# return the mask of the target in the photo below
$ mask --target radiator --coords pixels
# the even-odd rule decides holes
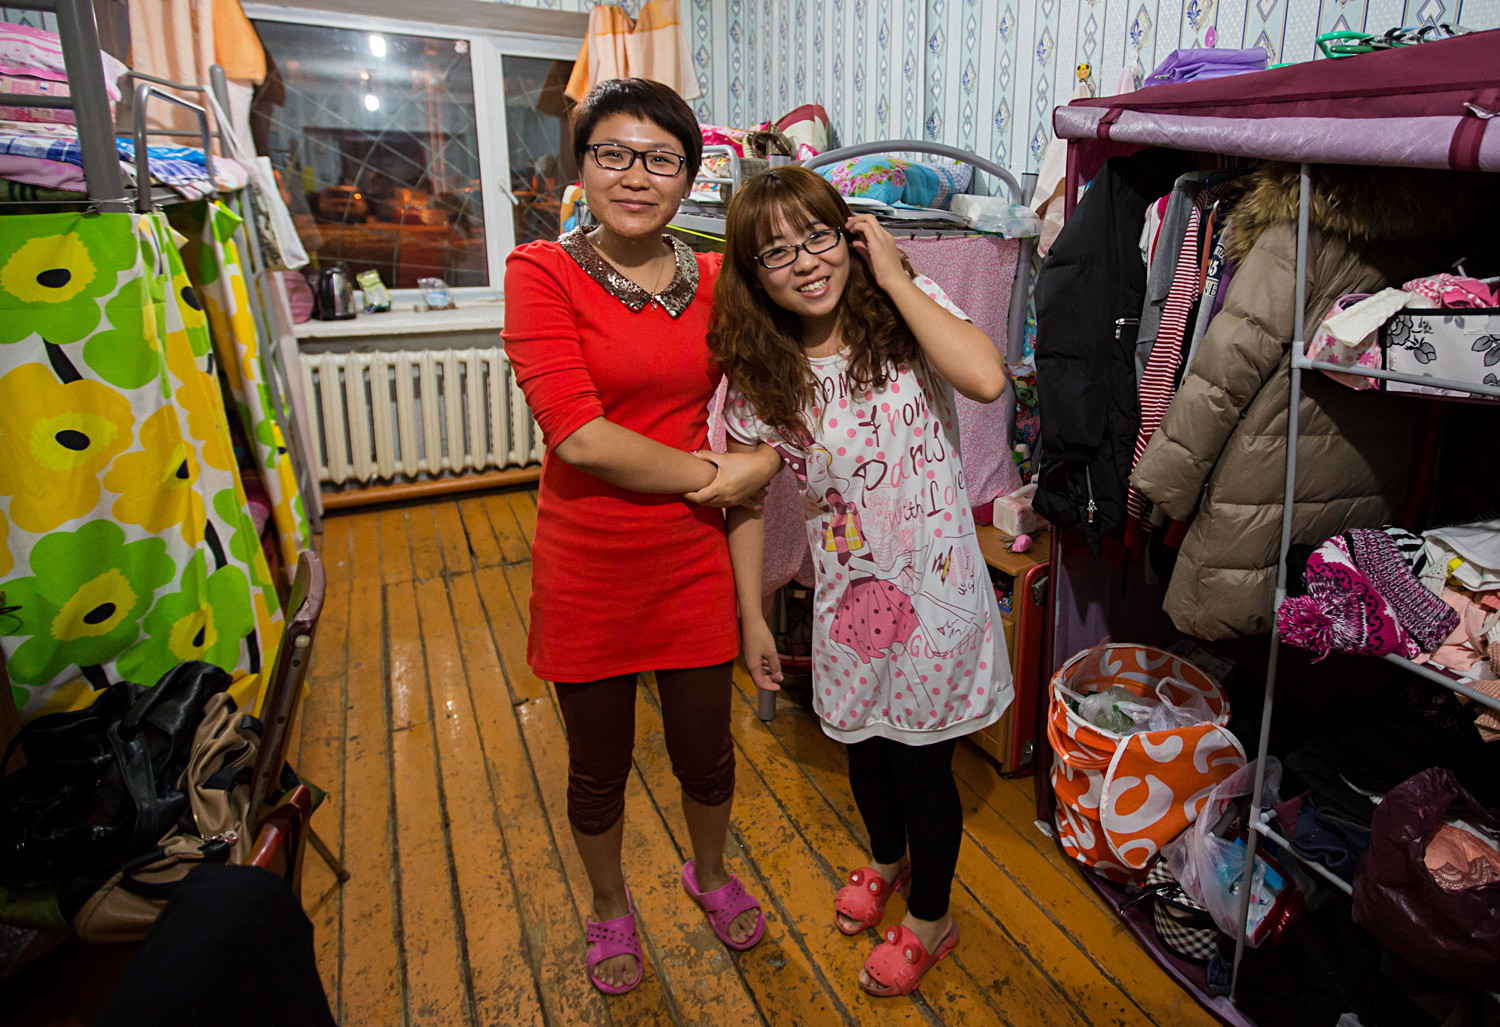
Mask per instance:
[[[365,483],[393,478],[529,465],[540,462],[544,449],[541,432],[532,418],[502,348],[358,353],[302,353],[302,372],[317,442],[320,480],[330,484]]]

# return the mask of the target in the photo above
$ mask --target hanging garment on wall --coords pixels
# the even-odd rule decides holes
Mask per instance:
[[[254,85],[264,81],[267,71],[265,51],[252,23],[246,15],[239,0],[213,0],[213,32],[215,59],[223,68],[228,79]]]
[[[1196,319],[1184,359],[1184,369],[1190,365],[1212,319],[1226,275],[1227,263],[1225,257],[1229,218],[1225,217],[1220,223],[1211,241],[1203,288]]]
[[[1199,249],[1202,213],[1195,205],[1188,210],[1188,218],[1165,303],[1161,307],[1159,328],[1139,384],[1140,423],[1135,442],[1132,465],[1140,459],[1151,437],[1160,425],[1162,417],[1175,392],[1191,308],[1198,298]],[[1151,503],[1132,485],[1127,493],[1127,545],[1134,549],[1144,547],[1143,528]]]
[[[232,694],[241,708],[255,708],[282,632],[283,618],[235,467],[206,321],[162,215],[64,213],[0,218],[0,589],[15,612],[0,616],[0,641],[22,717],[86,706],[107,683],[122,680],[150,686],[175,664],[201,658],[233,674]]]
[[[1035,284],[1037,394],[1041,428],[1035,464],[1038,486],[1033,508],[1053,524],[1080,535],[1097,549],[1103,536],[1117,533],[1124,525],[1126,485],[1139,418],[1134,361],[1136,329],[1144,297],[1146,273],[1139,256],[1138,240],[1147,204],[1164,194],[1182,171],[1182,157],[1162,151],[1149,151],[1109,161],[1085,194],[1041,268]]]
[[[920,271],[941,285],[956,305],[1003,350],[1006,341],[1010,298],[1019,254],[1019,241],[970,234],[944,238],[901,240],[900,245]],[[1006,395],[992,404],[979,403],[959,395],[955,396],[964,468],[971,505],[982,506],[1021,487],[1022,483],[1010,448],[1015,409],[1009,388]]]
[[[1202,188],[1201,176],[1191,173],[1178,179],[1163,206],[1161,201],[1148,207],[1146,223],[1149,228],[1154,220],[1156,224],[1149,237],[1146,293],[1141,312],[1135,351],[1137,384],[1143,378],[1161,328],[1162,314],[1174,282],[1191,212],[1195,209],[1197,195]],[[1153,220],[1152,214],[1159,210],[1161,215]]]
[[[310,545],[310,530],[293,463],[277,419],[290,423],[290,411],[274,409],[268,384],[269,378],[261,353],[235,234],[243,220],[220,202],[179,205],[173,208],[172,224],[190,238],[182,253],[190,276],[203,299],[216,353],[248,442],[253,449],[261,481],[271,502],[283,566],[295,568],[300,551]]]
[[[683,35],[677,0],[647,0],[634,20],[620,7],[598,4],[593,7],[584,41],[565,90],[567,96],[578,102],[599,82],[615,78],[638,77],[663,82],[686,99],[694,99],[702,94]]]
[[[182,83],[208,83],[215,58],[214,12],[212,0],[129,0],[129,36],[131,44],[130,65],[135,71]],[[154,129],[197,130],[198,121],[191,111],[158,101],[150,104],[146,125]]]

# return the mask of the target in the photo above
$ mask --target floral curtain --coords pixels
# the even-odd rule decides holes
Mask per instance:
[[[234,697],[242,708],[256,709],[284,622],[235,465],[204,312],[177,250],[178,238],[160,214],[60,214],[0,217],[0,593],[0,643],[21,717],[86,706],[107,683],[122,679],[148,686],[178,662],[202,658],[232,672]]]
[[[204,302],[211,332],[220,364],[270,502],[284,568],[295,568],[300,551],[310,544],[310,531],[292,460],[282,434],[268,387],[268,375],[261,356],[242,265],[234,236],[243,219],[218,201],[174,205],[170,217],[173,225],[189,238],[182,255]],[[282,410],[282,418],[290,424],[290,412]]]

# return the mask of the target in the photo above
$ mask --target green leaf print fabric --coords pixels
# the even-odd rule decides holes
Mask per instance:
[[[171,223],[189,239],[182,253],[204,303],[207,321],[245,436],[255,453],[260,476],[270,502],[284,567],[295,568],[299,552],[310,543],[310,531],[291,456],[285,444],[267,384],[268,376],[259,348],[259,340],[251,311],[246,280],[234,236],[243,220],[221,202],[200,202],[173,207]],[[286,411],[281,412],[286,423],[291,423]]]
[[[160,214],[62,214],[0,217],[0,589],[11,612],[0,614],[0,640],[21,717],[87,706],[104,685],[122,679],[149,686],[178,661],[203,658],[228,670],[235,680],[230,690],[242,708],[256,709],[282,631],[283,617],[255,534],[232,453],[206,316],[177,248],[181,240]]]

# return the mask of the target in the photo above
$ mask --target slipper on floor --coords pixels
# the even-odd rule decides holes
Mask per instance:
[[[737,877],[731,873],[727,884],[711,892],[703,892],[698,889],[693,860],[688,860],[681,869],[681,881],[684,889],[705,911],[714,934],[726,945],[738,951],[745,951],[757,944],[764,934],[765,918],[758,901],[748,894]],[[734,942],[729,933],[729,927],[738,916],[752,908],[758,912],[756,927],[742,942]]]
[[[910,867],[903,867],[894,881],[888,883],[876,869],[867,866],[852,871],[849,876],[850,883],[838,891],[835,900],[836,926],[843,934],[851,936],[878,925],[883,918],[887,902],[892,891],[903,888],[910,880]],[[853,930],[847,930],[838,917],[859,922],[859,926]]]
[[[864,963],[864,970],[881,990],[861,984],[868,993],[881,997],[905,995],[916,989],[925,973],[930,967],[953,951],[959,940],[958,926],[955,921],[932,953],[928,953],[913,932],[903,925],[886,929],[885,940],[872,951]]]
[[[630,905],[630,911],[624,916],[607,921],[597,922],[591,920],[586,922],[587,962],[589,980],[601,992],[611,995],[623,995],[637,986],[644,977],[644,962],[633,909]],[[622,955],[634,956],[637,964],[637,972],[634,980],[622,985],[613,985],[605,982],[595,975],[594,968],[603,961]],[[631,904],[627,889],[627,905]]]

